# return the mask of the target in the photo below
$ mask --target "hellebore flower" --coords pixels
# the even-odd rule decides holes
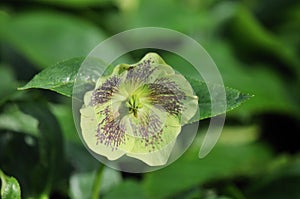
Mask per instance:
[[[154,53],[148,53],[140,62],[131,65],[127,64],[121,64],[116,66],[111,75],[99,78],[96,84],[95,89],[86,93],[84,97],[84,104],[80,111],[81,115],[81,126],[83,138],[87,145],[92,151],[105,157],[110,160],[115,160],[125,155],[141,160],[151,166],[157,166],[166,164],[182,126],[188,123],[191,118],[196,114],[198,107],[198,98],[194,95],[192,87],[189,83],[182,75],[178,74],[168,65],[163,60],[160,56]]]

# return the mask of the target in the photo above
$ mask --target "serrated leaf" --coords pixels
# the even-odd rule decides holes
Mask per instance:
[[[190,78],[189,77],[187,78],[194,90],[194,91],[198,97],[198,102],[200,113],[200,120],[203,119],[215,116],[221,114],[226,113],[224,112],[219,112],[213,115],[212,116],[211,109],[211,101],[209,91],[205,82],[194,80],[196,79]],[[226,95],[226,112],[234,109],[252,97],[252,95],[243,93],[235,89],[222,86],[218,85],[211,85],[218,88],[225,89]],[[217,99],[216,103],[222,105],[223,101]]]
[[[21,197],[21,191],[20,186],[17,180],[13,177],[9,177],[7,176],[0,170],[1,188],[1,198],[4,199],[20,199]]]
[[[37,88],[48,89],[59,93],[68,97],[71,97],[73,89],[75,78],[80,66],[84,59],[82,58],[74,58],[69,60],[61,62],[51,67],[48,67],[38,74],[29,82],[23,87],[19,88],[19,90],[23,90],[33,88]],[[193,88],[199,99],[200,117],[195,120],[208,118],[225,113],[223,112],[219,112],[212,115],[211,110],[211,102],[209,93],[207,87],[206,83],[192,78],[186,77],[189,81]],[[253,96],[243,93],[235,89],[225,87],[227,102],[226,112],[232,110]],[[90,84],[93,84],[93,82],[86,82]],[[90,61],[98,61],[93,59]],[[217,87],[220,85],[213,85]],[[89,81],[94,81],[90,79]]]

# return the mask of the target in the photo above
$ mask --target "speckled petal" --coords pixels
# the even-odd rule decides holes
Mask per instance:
[[[82,134],[83,138],[89,149],[93,150],[92,151],[97,153],[106,157],[110,160],[115,160],[119,158],[125,154],[127,152],[119,149],[114,150],[106,145],[102,143],[97,142],[97,140],[96,136],[98,121],[97,123],[95,112],[93,108],[91,107],[86,107],[88,108],[83,108],[80,110],[81,116],[81,124]]]
[[[198,105],[198,99],[194,95],[193,90],[188,81],[181,74],[176,74],[174,70],[162,60],[160,56],[154,53],[148,53],[140,62],[131,65],[127,64],[121,64],[115,67],[111,75],[104,77],[100,77],[96,84],[95,89],[86,93],[84,97],[84,106],[80,109],[81,117],[81,125],[83,138],[90,149],[95,152],[106,157],[110,160],[115,160],[125,155],[138,159],[151,166],[157,166],[166,164],[172,151],[174,145],[183,125],[187,124],[197,111]]]
[[[169,75],[165,75],[164,77],[156,79],[155,83],[148,84],[150,92],[150,98],[153,104],[162,106],[169,114],[173,115],[178,116],[182,125],[187,124],[191,118],[195,115],[198,109],[198,97],[194,95],[192,87],[189,83],[182,75],[178,74],[173,74]]]

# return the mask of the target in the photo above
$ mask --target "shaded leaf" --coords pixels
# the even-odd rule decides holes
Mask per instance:
[[[43,68],[56,63],[61,60],[68,59],[72,57],[86,56],[98,43],[104,40],[104,34],[96,27],[81,19],[56,12],[49,12],[51,11],[44,12],[37,11],[33,12],[29,12],[11,16],[6,16],[6,18],[1,21],[2,23],[0,27],[0,37],[7,43],[13,47],[32,62],[41,68]]]
[[[263,65],[246,65],[237,60],[228,43],[220,40],[217,42],[212,42],[205,47],[216,63],[222,75],[225,85],[232,86],[240,90],[247,91],[255,95],[255,97],[247,103],[243,105],[243,109],[236,109],[231,113],[240,116],[248,116],[269,111],[280,111],[295,114],[299,114],[299,108],[292,99],[288,90],[285,86],[285,82],[281,80],[279,76],[273,71],[267,68]]]
[[[249,144],[217,144],[210,154],[203,159],[197,159],[198,151],[198,139],[181,158],[168,167],[152,173],[146,173],[143,186],[151,198],[164,198],[173,196],[183,191],[189,190],[193,187],[202,185],[206,182],[213,180],[228,178],[233,176],[248,175],[258,172],[260,168],[254,171],[255,165],[262,165],[269,161],[271,155],[268,149],[264,145],[251,143]]]
[[[145,194],[141,185],[141,183],[136,182],[138,181],[131,180],[127,180],[117,186],[103,197],[105,199],[126,199],[130,199],[135,198],[144,199],[148,198]]]
[[[29,135],[38,136],[38,120],[35,118],[20,111],[18,107],[15,105],[13,105],[5,108],[7,109],[1,114],[0,115],[0,129],[4,129],[13,131],[17,132],[21,132],[29,134]]]
[[[280,38],[267,31],[263,25],[259,23],[259,22],[249,10],[244,6],[240,5],[236,11],[236,14],[230,22],[230,27],[232,28],[232,32],[233,38],[238,46],[242,45],[247,47],[242,51],[248,52],[248,57],[250,52],[255,54],[253,55],[258,55],[258,53],[264,53],[265,56],[268,56],[275,60],[277,64],[277,68],[281,63],[285,64],[283,69],[294,71],[299,77],[299,60],[295,49],[291,48],[284,42],[280,40]]]
[[[193,33],[199,30],[201,35],[208,32],[215,26],[217,21],[215,20],[213,15],[208,12],[206,12],[206,8],[209,6],[210,2],[204,2],[200,3],[196,1],[186,2],[179,2],[175,3],[170,0],[161,1],[157,0],[150,1],[144,0],[139,0],[136,4],[124,6],[124,12],[117,21],[115,18],[109,19],[108,20],[115,19],[114,23],[120,23],[120,25],[115,27],[116,29],[125,25],[128,27],[163,27],[168,28],[186,33]],[[157,10],[154,16],[152,10]],[[157,9],[158,4],[160,9]],[[165,16],[169,16],[166,19]],[[125,16],[125,20],[123,19]]]
[[[35,181],[35,175],[34,177],[35,169],[39,161],[39,157],[37,143],[38,142],[36,138],[22,133],[11,132],[6,130],[4,131],[0,131],[0,159],[1,167],[8,173],[12,173],[18,180],[22,189],[22,195],[24,198],[35,195],[35,194],[40,192],[39,187],[35,187],[35,184],[31,182]]]
[[[66,165],[65,162],[64,150],[63,146],[62,135],[60,127],[55,117],[49,110],[48,106],[44,103],[30,102],[25,102],[19,104],[20,109],[25,113],[34,117],[39,121],[39,138],[38,136],[39,161],[34,168],[31,168],[32,175],[30,180],[32,184],[31,185],[35,192],[34,194],[38,194],[42,193],[48,195],[55,187],[68,173],[63,170]]]
[[[67,7],[83,8],[93,6],[100,6],[104,4],[107,4],[115,2],[111,0],[77,0],[73,1],[67,0],[35,0],[35,1],[44,3],[56,5],[56,6],[59,5]]]
[[[9,97],[10,96],[15,92],[17,87],[17,83],[14,78],[12,71],[7,67],[0,65],[0,80],[1,78],[0,85],[0,104],[1,104],[6,101]]]
[[[90,199],[94,180],[95,180],[95,171],[91,172],[78,172],[71,176],[70,181],[70,196],[74,199]],[[102,194],[108,193],[108,191],[115,188],[121,181],[121,176],[119,172],[114,170],[107,167],[105,167],[103,171],[103,173],[101,181],[101,187],[100,189]]]
[[[77,133],[77,131],[75,127],[74,121],[72,113],[72,108],[71,110],[72,105],[70,101],[67,101],[70,103],[64,104],[50,104],[50,108],[53,113],[56,117],[57,118],[61,128],[64,136],[65,144],[74,143],[79,144],[77,143],[81,144],[81,141]]]
[[[246,191],[247,198],[252,199],[271,199],[294,198],[300,198],[299,185],[300,187],[300,160],[298,156],[296,159],[287,163],[274,171],[267,173],[263,176],[261,176],[253,181],[252,185],[250,185]]]
[[[94,178],[94,173],[92,172],[88,172],[90,173],[76,173],[70,177],[70,195],[72,199],[87,199],[91,198],[92,186],[93,186]]]

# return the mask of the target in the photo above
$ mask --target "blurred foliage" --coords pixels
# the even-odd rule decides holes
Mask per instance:
[[[60,61],[83,56],[104,39],[116,33],[135,27],[159,26],[183,32],[201,43],[215,61],[223,77],[225,85],[256,96],[240,108],[228,113],[226,126],[216,147],[205,159],[198,159],[197,155],[208,121],[201,122],[197,138],[190,149],[172,165],[155,172],[143,174],[128,174],[106,168],[102,171],[101,198],[173,198],[196,199],[260,199],[300,198],[300,159],[298,135],[300,131],[300,3],[295,0],[256,1],[240,0],[167,0],[163,1],[157,0],[60,0],[45,0],[15,1],[5,0],[0,2],[0,159],[1,191],[6,185],[3,180],[20,184],[22,198],[90,198],[93,194],[93,184],[97,180],[99,164],[86,150],[82,144],[74,126],[70,100],[53,92],[41,90],[17,91],[16,88],[22,86],[41,70]],[[162,55],[170,65],[180,65],[185,63],[168,53]],[[139,54],[131,53],[128,60],[136,60],[140,58]]]

